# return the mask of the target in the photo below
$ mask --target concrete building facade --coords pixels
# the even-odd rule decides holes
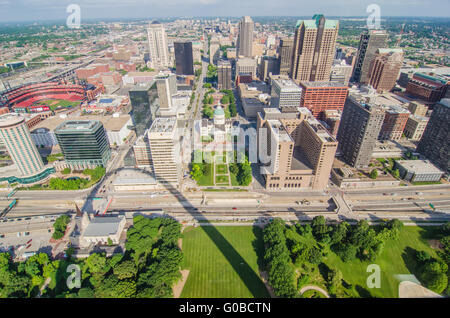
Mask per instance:
[[[157,21],[153,21],[149,26],[147,30],[148,39],[150,56],[152,66],[156,69],[162,69],[167,68],[170,66],[168,46],[167,36],[163,25]]]
[[[435,105],[428,124],[418,145],[417,151],[425,156],[438,167],[443,170],[446,174],[450,174],[450,99],[443,99]]]
[[[339,21],[326,19],[323,15],[314,15],[312,20],[300,20],[297,22],[295,34],[290,75],[298,84],[301,81],[328,81],[330,77],[331,69],[335,54],[335,48],[339,25]]]
[[[376,51],[380,48],[383,48],[387,46],[388,37],[388,33],[383,30],[369,30],[361,33],[356,60],[353,72],[352,81],[367,84],[369,81],[370,66],[375,56]]]
[[[254,23],[250,16],[244,16],[239,23],[239,31],[237,43],[237,54],[239,58],[239,56],[248,57],[252,57],[253,41]]]
[[[0,116],[0,134],[4,144],[12,160],[22,175],[27,176],[36,174],[40,172],[44,169],[44,164],[40,155],[34,143],[24,117],[22,115],[15,113],[7,113]]]
[[[374,148],[382,126],[385,114],[384,111],[380,105],[372,104],[363,96],[350,94],[346,101],[343,111],[337,137],[343,158],[347,163],[356,168],[366,168],[371,160],[372,154]]]

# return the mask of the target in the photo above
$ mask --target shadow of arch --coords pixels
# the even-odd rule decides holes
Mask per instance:
[[[202,224],[200,227],[223,255],[229,263],[253,296],[258,298],[269,297],[265,287],[261,279],[250,266],[246,261],[227,240],[214,225],[211,224],[203,213],[199,212],[193,213],[194,207],[190,202],[179,190],[169,183],[165,183],[163,178],[156,178],[159,176],[153,174],[146,170],[135,167],[134,168],[126,167],[128,168],[121,167],[108,172],[102,179],[91,191],[86,197],[96,197],[104,182],[106,180],[117,172],[127,169],[140,172],[161,180],[165,190],[172,194],[181,204],[182,201],[182,207],[192,216],[194,220],[202,219]],[[83,208],[92,204],[92,200],[87,200]]]

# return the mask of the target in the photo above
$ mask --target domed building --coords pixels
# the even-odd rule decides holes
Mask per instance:
[[[226,119],[224,110],[219,102],[214,111],[213,120],[203,119],[201,125],[201,137],[213,137],[213,142],[216,144],[226,144],[226,148],[231,148],[231,131],[233,120],[231,119]]]

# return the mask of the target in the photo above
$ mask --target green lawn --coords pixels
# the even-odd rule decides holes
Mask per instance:
[[[412,274],[415,272],[416,264],[413,257],[412,249],[430,252],[431,256],[436,256],[436,252],[431,248],[428,242],[428,238],[432,237],[433,227],[422,228],[418,226],[409,226],[403,228],[397,241],[388,241],[381,254],[374,262],[362,262],[358,260],[349,263],[345,263],[336,255],[332,251],[324,261],[328,267],[337,268],[342,271],[344,281],[350,284],[353,284],[361,297],[398,297],[398,288],[399,280],[395,278],[395,275],[404,274]],[[366,287],[366,279],[372,273],[366,273],[367,266],[372,263],[379,265],[381,270],[381,289],[370,289]]]
[[[227,174],[227,165],[225,164],[217,164],[216,167],[216,174]]]
[[[239,182],[237,180],[236,175],[230,172],[231,185],[234,186],[240,186]]]
[[[225,226],[221,227],[204,226],[195,228],[190,227],[185,230],[183,239],[184,267],[191,270],[181,295],[182,298],[201,298],[205,297],[218,298],[231,298],[270,297],[260,277],[258,267],[258,257],[261,262],[263,250],[262,231],[259,227],[242,226],[234,227]]]
[[[213,186],[214,184],[214,173],[213,168],[215,167],[211,164],[205,164],[206,168],[206,173],[201,176],[197,182],[199,186]]]
[[[224,184],[224,182],[227,186],[229,183],[229,177],[225,175],[226,176],[217,176],[216,174],[216,184]]]
[[[49,106],[51,110],[55,110],[56,108],[60,106],[63,107],[73,107],[77,106],[82,102],[80,101],[76,101],[58,100],[43,100],[38,102],[39,105],[44,104]]]

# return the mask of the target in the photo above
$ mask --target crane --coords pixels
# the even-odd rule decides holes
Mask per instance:
[[[396,43],[395,47],[399,47],[401,41],[402,35],[404,31],[405,25],[405,23],[403,23],[402,26],[398,39]]]

